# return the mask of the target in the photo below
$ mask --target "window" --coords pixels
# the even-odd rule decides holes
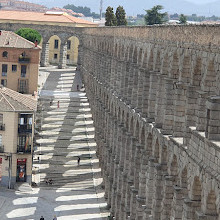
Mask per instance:
[[[27,80],[20,80],[19,83],[19,92],[25,94],[23,93],[27,93]]]
[[[68,40],[67,43],[67,49],[70,50],[71,48],[71,40]]]
[[[54,54],[54,59],[57,59],[57,54]]]
[[[67,55],[67,60],[71,59],[70,58],[70,55],[68,53]]]
[[[7,76],[7,69],[8,65],[6,64],[2,64],[2,76]]]
[[[17,65],[12,65],[12,72],[16,72],[17,70]]]
[[[8,53],[9,52],[5,51],[2,53],[2,57],[6,57],[7,58],[8,57]]]
[[[54,49],[58,49],[59,41],[60,40],[55,40],[54,43]]]
[[[1,81],[1,85],[2,85],[6,87],[7,85],[7,80],[6,79],[2,79]]]
[[[26,77],[26,73],[27,67],[26,65],[21,65],[21,77]]]

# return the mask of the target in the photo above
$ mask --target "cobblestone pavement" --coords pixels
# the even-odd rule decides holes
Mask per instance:
[[[39,83],[40,87],[40,102],[42,105],[42,110],[40,114],[41,120],[39,136],[37,141],[38,145],[35,150],[33,180],[38,186],[34,188],[25,186],[20,186],[17,191],[1,189],[0,194],[0,219],[31,220],[29,219],[39,220],[41,215],[47,220],[52,220],[55,214],[58,220],[74,220],[89,219],[96,220],[107,219],[108,212],[104,198],[104,193],[101,187],[102,179],[100,175],[100,170],[96,153],[96,144],[94,140],[94,130],[92,118],[87,98],[84,91],[77,91],[77,84],[81,89],[81,82],[79,74],[75,72],[74,68],[63,70],[59,70],[54,67],[40,68],[40,78]],[[52,184],[46,184],[46,179],[52,179]],[[76,162],[80,156],[80,165]]]

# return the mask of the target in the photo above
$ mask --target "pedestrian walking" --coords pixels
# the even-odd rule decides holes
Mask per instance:
[[[79,91],[79,85],[77,85],[77,91]]]
[[[57,108],[59,108],[60,104],[58,100],[57,104]]]
[[[57,220],[57,218],[55,214],[53,220]]]
[[[41,216],[40,220],[44,220],[44,218],[45,217]]]
[[[78,155],[78,161],[77,159],[78,165],[79,166],[80,165],[80,161],[81,159]]]

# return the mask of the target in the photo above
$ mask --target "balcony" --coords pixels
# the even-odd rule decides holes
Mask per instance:
[[[4,153],[4,145],[0,145],[0,153]]]
[[[26,124],[20,125],[19,123],[18,128],[18,133],[32,133],[32,124]]]
[[[4,124],[0,124],[0,131],[5,131],[5,125]]]
[[[30,58],[28,57],[19,57],[18,62],[21,63],[30,63]]]
[[[22,145],[17,145],[17,153],[31,153],[31,145],[29,145],[26,147]]]

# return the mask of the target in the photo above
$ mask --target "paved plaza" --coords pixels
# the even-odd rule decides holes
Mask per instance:
[[[0,220],[8,219],[23,220],[39,220],[42,214],[46,220],[52,220],[55,214],[58,220],[79,220],[88,219],[97,220],[106,219],[109,214],[106,208],[106,203],[104,199],[104,192],[101,187],[102,181],[100,173],[99,162],[96,156],[96,144],[94,140],[94,130],[92,118],[88,101],[84,89],[80,89],[82,85],[79,73],[76,72],[75,68],[60,70],[54,67],[40,68],[40,74],[39,85],[41,88],[39,96],[39,104],[41,111],[38,112],[37,129],[38,127],[37,147],[35,147],[35,154],[33,160],[33,180],[37,186],[32,188],[26,185],[18,186],[17,190],[0,189]],[[52,179],[52,184],[46,184],[47,179]],[[81,91],[77,91],[77,84],[78,86]],[[80,156],[80,164],[77,163]]]

